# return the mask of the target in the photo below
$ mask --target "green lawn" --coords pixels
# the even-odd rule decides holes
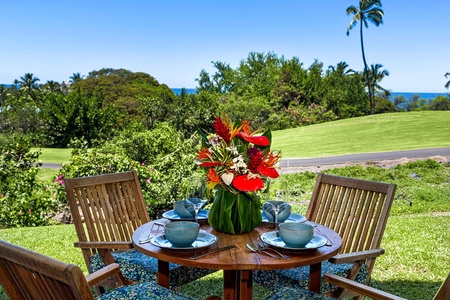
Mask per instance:
[[[67,149],[47,148],[32,148],[31,151],[41,151],[41,156],[40,154],[39,158],[42,162],[51,163],[68,163],[71,155],[71,149]]]
[[[302,158],[323,157],[359,153],[380,152],[426,148],[445,147],[450,147],[450,111],[422,111],[418,112],[409,112],[382,114],[348,119],[272,132],[272,149],[282,150],[282,158]]]
[[[382,114],[348,119],[272,132],[272,149],[282,150],[282,157],[289,158],[321,157],[359,153],[378,152],[443,147],[450,147],[450,111],[422,111],[418,112],[409,112]],[[67,149],[42,148],[41,161],[49,163],[64,163],[69,161],[71,150]],[[32,150],[39,150],[37,147]]]

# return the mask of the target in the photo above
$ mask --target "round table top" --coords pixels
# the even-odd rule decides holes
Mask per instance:
[[[200,229],[219,237],[218,243],[206,249],[188,250],[175,250],[159,247],[149,243],[140,244],[139,240],[146,237],[152,232],[162,232],[164,227],[157,224],[168,221],[165,219],[159,219],[145,224],[139,227],[134,233],[132,239],[134,246],[137,250],[157,259],[182,265],[187,266],[221,270],[273,270],[286,269],[315,264],[328,259],[337,254],[341,246],[342,241],[338,234],[332,230],[322,225],[309,222],[317,227],[315,233],[319,235],[326,236],[331,242],[331,246],[325,245],[316,249],[302,250],[282,250],[280,251],[290,256],[290,260],[272,258],[264,254],[251,252],[246,246],[246,244],[251,244],[260,240],[260,235],[274,230],[274,223],[263,223],[255,229],[248,233],[233,235],[219,232],[211,228],[206,222],[201,225]],[[192,261],[190,257],[230,245],[236,246],[228,250],[210,254]]]

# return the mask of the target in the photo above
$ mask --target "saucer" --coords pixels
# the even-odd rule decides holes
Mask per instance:
[[[171,221],[190,220],[194,221],[195,219],[194,217],[190,218],[182,218],[176,214],[175,210],[171,210],[164,212],[162,215],[162,217],[167,219]],[[198,219],[199,221],[208,219],[208,214],[209,210],[205,210],[201,209],[198,213]]]
[[[171,244],[166,238],[165,234],[160,234],[150,239],[150,243],[155,246],[165,249],[176,250],[196,250],[210,247],[218,242],[218,237],[212,234],[202,231],[200,231],[198,236],[196,240],[190,246],[186,247],[176,247]]]
[[[306,221],[308,219],[302,215],[297,214],[293,213],[289,214],[291,215],[283,222],[297,222],[301,223]],[[275,223],[273,222],[269,222],[267,218],[266,217],[262,211],[262,222],[267,223]]]
[[[314,234],[313,237],[310,242],[303,247],[290,247],[286,246],[285,242],[280,237],[278,232],[274,231],[270,232],[264,233],[260,235],[260,239],[267,244],[276,248],[299,251],[311,250],[316,249],[325,245],[327,242],[326,238],[322,236]]]

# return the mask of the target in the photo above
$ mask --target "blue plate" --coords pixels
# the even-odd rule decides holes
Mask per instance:
[[[303,216],[298,214],[292,213],[290,215],[284,222],[304,222],[307,220],[306,217]],[[262,222],[269,223],[275,223],[273,222],[269,222],[263,212],[262,215]]]
[[[166,239],[165,234],[160,234],[154,237],[150,241],[150,243],[155,246],[166,249],[175,250],[196,250],[200,249],[207,248],[217,243],[219,239],[218,237],[214,235],[201,230],[196,240],[192,244],[191,246],[185,247],[175,247]]]
[[[278,232],[274,231],[270,232],[264,233],[260,235],[260,239],[265,243],[276,248],[280,248],[280,249],[300,251],[311,250],[316,249],[323,246],[327,243],[327,239],[325,237],[318,235],[314,234],[313,237],[310,242],[303,247],[293,248],[295,247],[290,247],[286,246],[285,242],[280,237]]]
[[[182,218],[176,214],[175,210],[170,210],[168,211],[163,213],[162,216],[162,217],[170,220],[171,221],[178,221],[182,220],[189,221],[187,220],[193,221],[196,219],[194,218]],[[208,219],[208,214],[209,210],[205,210],[201,209],[198,214],[198,219],[199,221]]]

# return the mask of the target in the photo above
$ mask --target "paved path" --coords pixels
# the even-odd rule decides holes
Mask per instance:
[[[307,158],[303,159],[297,158],[282,158],[280,162],[280,167],[284,168],[305,166],[318,165],[328,165],[355,162],[361,162],[385,160],[390,160],[404,158],[425,158],[435,156],[439,156],[450,157],[450,147],[448,148],[436,148],[426,149],[410,150],[390,152],[367,153],[359,154],[355,154],[317,158]],[[61,164],[47,163],[43,163],[41,168],[61,168]]]
[[[438,156],[450,157],[450,148],[433,148],[431,149],[426,149],[410,150],[390,152],[367,153],[359,154],[355,154],[317,158],[308,158],[302,159],[296,158],[288,159],[290,158],[285,158],[280,161],[280,167],[295,167],[317,165],[324,165],[339,164],[353,162],[360,162],[384,160],[390,160],[404,158],[424,158]]]

